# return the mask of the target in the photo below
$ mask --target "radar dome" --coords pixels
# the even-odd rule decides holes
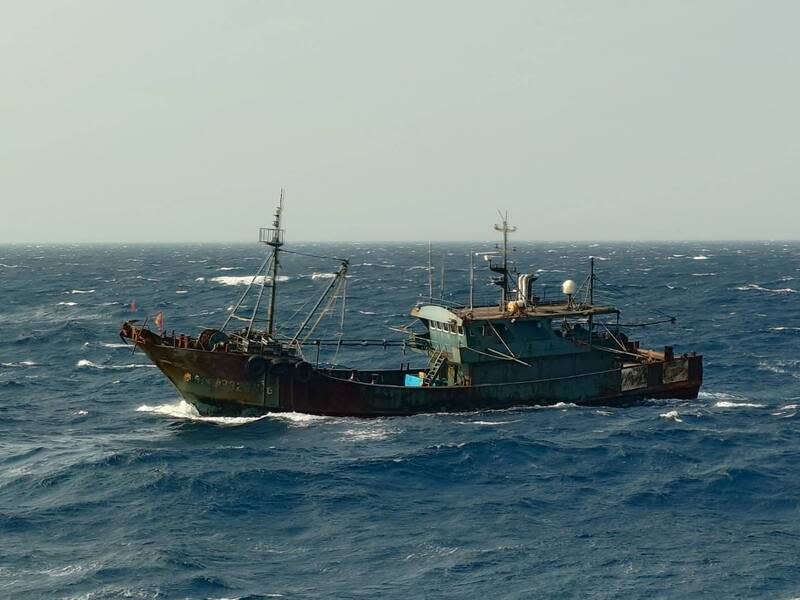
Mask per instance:
[[[577,284],[572,280],[565,280],[562,285],[562,290],[563,294],[570,296],[574,295],[577,290]]]

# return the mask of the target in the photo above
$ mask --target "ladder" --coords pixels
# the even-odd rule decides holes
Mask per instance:
[[[442,366],[447,359],[446,353],[440,350],[436,350],[431,356],[429,366],[421,385],[424,387],[430,387],[437,376]]]

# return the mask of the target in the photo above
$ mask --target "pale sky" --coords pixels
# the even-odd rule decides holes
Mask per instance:
[[[799,239],[800,228],[800,1],[660,1],[320,1],[219,0],[215,1],[3,0],[0,4],[0,242],[83,242],[255,241],[258,226],[267,225],[281,185],[287,189],[286,227],[288,240],[444,240],[493,239],[498,209],[509,210],[520,240]]]

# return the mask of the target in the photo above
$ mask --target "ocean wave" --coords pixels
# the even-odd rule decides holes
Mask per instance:
[[[225,271],[240,270],[243,268],[241,267],[221,267],[216,270],[218,271]]]
[[[62,306],[77,306],[77,302],[65,302],[61,301],[63,302],[58,302],[57,305]]]
[[[709,260],[710,257],[703,255],[700,255],[692,257],[693,260]]]
[[[684,422],[680,417],[678,410],[673,410],[665,413],[660,414],[659,417],[663,418],[677,422]]]
[[[322,279],[331,279],[337,276],[335,273],[325,273],[327,272],[321,273],[315,272],[311,275],[313,280]]]
[[[211,278],[212,282],[233,286],[242,285],[249,285],[251,281],[255,284],[260,285],[263,283],[268,283],[272,281],[271,276],[256,276],[255,278],[251,275],[247,276],[220,276]],[[290,279],[288,276],[280,275],[276,278],[278,282],[284,282]]]
[[[122,343],[112,343],[100,342],[98,345],[102,347],[109,348],[128,348],[132,347],[128,344]]]
[[[778,332],[785,331],[800,331],[800,327],[778,326],[779,327],[773,327],[768,329],[771,331],[780,331]]]
[[[86,290],[74,289],[69,292],[65,292],[71,294],[88,294],[95,293],[95,289]]]
[[[739,402],[725,401],[717,401],[714,406],[718,408],[765,408],[767,405],[756,403]]]
[[[381,426],[374,426],[370,425],[360,428],[354,428],[343,430],[343,439],[354,441],[378,441],[388,439],[397,433],[397,430]]]
[[[254,422],[265,418],[265,415],[254,417],[223,417],[201,416],[195,407],[184,400],[172,404],[152,405],[142,405],[135,409],[138,412],[145,412],[187,420],[205,422],[226,426],[239,426]]]
[[[3,263],[0,263],[0,267],[7,268],[19,268],[19,265],[11,265]]]
[[[757,369],[777,374],[787,374],[795,378],[800,378],[800,359],[779,359],[771,362],[767,361],[760,361],[757,365]]]
[[[772,289],[763,287],[759,284],[751,283],[743,286],[739,286],[734,289],[741,291],[759,291],[771,293],[798,293],[798,290],[791,288],[782,288]]]
[[[520,422],[520,420],[516,420],[504,421],[484,421],[480,420],[472,421],[459,421],[458,424],[467,425],[490,426],[496,426],[510,424]]]
[[[23,368],[40,366],[39,364],[29,360],[24,360],[17,362],[8,362],[0,363],[0,367],[1,366],[8,368]]]
[[[566,402],[558,402],[551,405],[534,405],[529,408],[536,409],[558,409],[577,408],[581,408],[577,404]]]
[[[141,368],[155,368],[155,365],[149,364],[137,364],[115,365],[100,365],[86,359],[82,359],[77,362],[76,367],[79,368],[90,368],[102,370],[110,369],[115,370]]]
[[[336,417],[306,414],[307,413],[287,412],[276,412],[267,414],[266,416],[273,420],[285,421],[294,426],[302,427],[306,427],[316,423],[316,424],[328,422],[330,423],[338,421]]]
[[[738,397],[732,394],[723,392],[711,392],[699,391],[698,398],[700,399],[715,400],[714,406],[718,408],[766,408],[765,404],[750,401],[750,399]]]

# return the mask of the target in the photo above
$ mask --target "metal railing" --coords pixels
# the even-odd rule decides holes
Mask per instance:
[[[285,229],[265,228],[259,228],[259,242],[260,242],[272,245],[282,245],[284,242]]]

